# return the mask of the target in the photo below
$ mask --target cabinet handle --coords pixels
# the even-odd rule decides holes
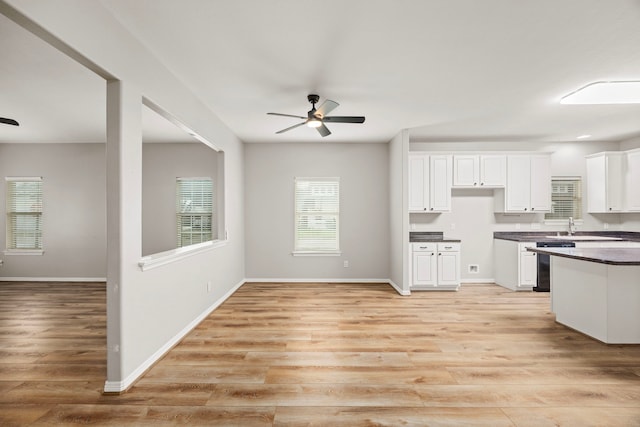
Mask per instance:
[[[531,208],[532,212],[535,208],[533,207]]]
[[[434,256],[435,254],[436,253],[431,253],[431,256]]]
[[[450,249],[453,247],[451,246],[445,246],[445,249]]]
[[[426,246],[420,246],[419,249],[425,249],[428,247]]]
[[[484,182],[483,182],[479,185],[483,186],[484,184]]]
[[[528,209],[529,208],[524,208],[524,211],[527,211]]]
[[[478,185],[477,184],[477,182],[474,182],[474,186]]]
[[[443,253],[438,253],[439,256],[443,255],[441,254]]]
[[[435,209],[433,207],[429,209],[432,211]]]
[[[426,211],[428,209],[426,207],[422,209]]]

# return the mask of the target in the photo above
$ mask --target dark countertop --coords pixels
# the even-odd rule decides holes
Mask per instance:
[[[533,252],[581,260],[612,265],[640,266],[640,248],[528,248],[527,250]]]
[[[459,243],[462,241],[459,239],[454,239],[444,238],[443,232],[410,232],[409,243],[432,242],[438,243],[437,242]]]
[[[522,242],[563,242],[572,241],[569,239],[557,239],[545,237],[555,235],[558,233],[554,231],[526,232],[508,231],[510,232],[494,232],[494,239],[498,239]],[[640,232],[608,231],[582,231],[574,233],[577,236],[594,236],[611,237],[617,240],[636,241],[640,242]],[[604,242],[608,240],[588,240],[580,239],[581,242],[590,241]],[[566,232],[559,233],[566,236]]]

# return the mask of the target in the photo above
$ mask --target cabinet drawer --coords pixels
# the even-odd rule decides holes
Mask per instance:
[[[431,243],[426,242],[422,243],[412,243],[412,251],[415,252],[430,251],[435,252],[437,248],[437,244],[435,243]]]
[[[438,243],[437,246],[437,250],[440,252],[459,252],[460,250],[460,243]]]
[[[534,248],[538,245],[537,244],[536,242],[524,242],[518,244],[520,253],[521,252],[527,252],[527,248]]]

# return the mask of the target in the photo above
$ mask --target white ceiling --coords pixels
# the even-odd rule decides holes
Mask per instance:
[[[605,80],[640,80],[640,0],[347,0],[100,0],[103,5],[246,142],[274,142],[283,141],[386,142],[404,128],[411,129],[411,141],[568,141],[587,133],[595,140],[621,140],[640,134],[640,105],[583,106],[559,105],[558,98],[591,82]],[[0,142],[104,141],[104,81],[0,16],[1,81],[0,116],[19,119],[21,127],[0,126]],[[366,115],[365,124],[330,124],[333,134],[323,139],[313,130],[302,126],[279,136],[274,132],[297,123],[297,119],[265,115],[268,111],[306,116],[309,92],[341,103],[333,115]],[[160,120],[144,120],[147,135],[171,134]]]

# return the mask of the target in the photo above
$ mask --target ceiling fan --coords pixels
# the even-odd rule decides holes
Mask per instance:
[[[19,123],[15,120],[13,119],[0,117],[0,123],[5,124],[17,126],[19,126]]]
[[[316,109],[315,105],[319,100],[319,95],[311,94],[306,97],[312,105],[312,109],[308,112],[306,117],[294,115],[277,113],[266,113],[272,115],[298,118],[304,120],[303,122],[276,132],[276,134],[280,134],[306,124],[309,127],[316,128],[323,138],[331,134],[330,130],[326,127],[324,123],[364,123],[366,117],[362,116],[328,116],[326,115],[340,105],[336,102],[331,100],[326,100]]]

